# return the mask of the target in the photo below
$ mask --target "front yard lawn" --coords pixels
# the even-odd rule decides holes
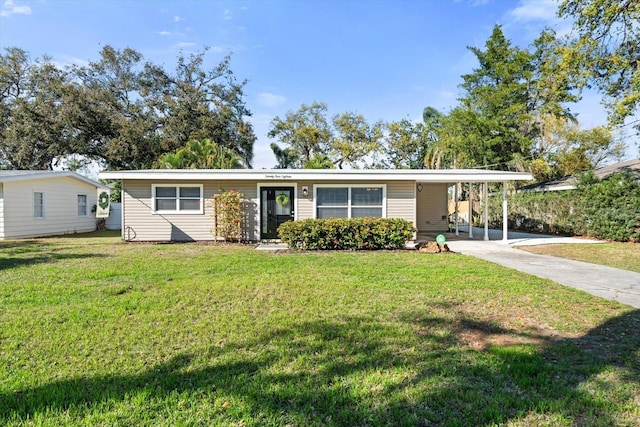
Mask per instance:
[[[640,421],[640,311],[464,255],[426,255],[414,251],[283,253],[256,251],[250,246],[189,244],[125,244],[109,234],[20,241],[0,242],[0,425],[206,426],[394,426],[545,425],[564,426],[637,425]]]
[[[638,272],[640,273],[640,244],[611,242],[600,244],[563,244],[555,245],[523,246],[519,248],[529,252],[554,256],[608,266]]]

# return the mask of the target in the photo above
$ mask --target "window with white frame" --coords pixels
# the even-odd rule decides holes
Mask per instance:
[[[153,211],[159,213],[172,213],[195,214],[203,213],[203,186],[190,184],[188,185],[176,185],[154,184],[152,187],[152,195]]]
[[[80,216],[87,216],[87,195],[77,195],[77,215]]]
[[[362,185],[344,186],[320,185],[315,187],[316,193],[316,218],[345,218],[374,217],[381,218],[385,216],[384,202],[385,198],[385,186],[381,185]]]
[[[34,192],[33,195],[33,214],[34,218],[44,218],[44,193],[42,192]]]

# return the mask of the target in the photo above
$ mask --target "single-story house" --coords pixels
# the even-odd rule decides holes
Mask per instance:
[[[548,191],[557,191],[572,190],[576,189],[578,181],[578,177],[574,175],[570,175],[557,179],[529,185],[519,189],[520,192],[533,191],[541,192]],[[606,179],[614,173],[626,170],[630,170],[640,174],[640,159],[634,159],[609,165],[593,170],[595,176],[601,179]]]
[[[198,241],[214,239],[213,205],[211,201],[215,194],[232,189],[244,194],[247,199],[244,238],[249,241],[278,239],[277,226],[286,221],[310,218],[343,217],[389,217],[406,219],[415,225],[419,233],[444,231],[448,229],[448,186],[457,183],[503,183],[506,204],[506,183],[510,181],[532,180],[530,173],[478,170],[315,170],[311,169],[283,170],[164,170],[101,171],[99,178],[107,180],[121,180],[122,238],[127,241]]]
[[[98,190],[108,189],[97,182],[71,171],[9,170],[0,170],[0,240],[36,237],[94,231],[96,227],[96,218],[91,209],[97,204]]]

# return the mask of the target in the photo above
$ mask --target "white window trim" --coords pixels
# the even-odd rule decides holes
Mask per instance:
[[[204,213],[204,184],[166,183],[160,184],[151,184],[151,206],[152,214],[162,215],[160,214],[193,215],[199,215]],[[156,210],[156,187],[164,188],[169,187],[176,188],[176,210]],[[200,189],[200,210],[180,210],[180,203],[179,188],[193,188],[196,187]],[[186,200],[193,200],[196,198],[183,198]]]
[[[351,204],[351,188],[382,188],[382,213],[381,218],[387,218],[387,185],[382,183],[370,184],[351,184],[337,183],[335,184],[315,184],[313,187],[313,217],[317,219],[317,188],[348,188],[348,197],[346,206],[338,206],[342,208],[347,208],[348,218],[351,218],[352,212],[352,208],[367,207],[378,207],[376,206],[360,206]]]
[[[75,207],[80,208],[79,199],[80,196],[84,196],[85,198],[85,205],[84,214],[79,214],[76,216],[83,218],[88,216],[88,210],[89,200],[87,194],[77,194],[77,199],[76,197],[77,202],[77,206]]]
[[[45,208],[46,204],[46,196],[44,191],[33,190],[32,193],[32,213],[33,219],[38,220],[44,220],[46,216],[46,212]],[[42,196],[42,216],[36,216],[35,205],[35,194],[39,192]]]

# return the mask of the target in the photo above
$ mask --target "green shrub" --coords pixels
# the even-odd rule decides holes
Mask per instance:
[[[578,190],[580,194],[578,206],[583,224],[590,236],[598,238],[624,242],[640,242],[640,187],[637,174],[631,171],[623,171],[612,175],[604,180],[599,180],[592,175],[584,177],[580,183]]]
[[[385,218],[330,218],[328,219],[308,219],[283,223],[278,229],[281,240],[293,249],[316,250],[371,250],[404,248],[407,241],[412,240],[416,229],[411,223],[403,219]]]
[[[581,225],[576,207],[578,202],[578,190],[568,190],[566,191],[542,192],[526,192],[509,195],[508,206],[508,227],[513,230],[539,233],[569,235],[581,235],[587,232]],[[502,197],[492,197],[490,201],[489,219],[491,227],[502,228]]]
[[[214,195],[213,201],[214,207],[214,236],[216,240],[220,237],[226,241],[240,241],[242,237],[243,221],[244,217],[243,202],[245,196],[235,190],[225,191],[221,189],[221,193]]]

